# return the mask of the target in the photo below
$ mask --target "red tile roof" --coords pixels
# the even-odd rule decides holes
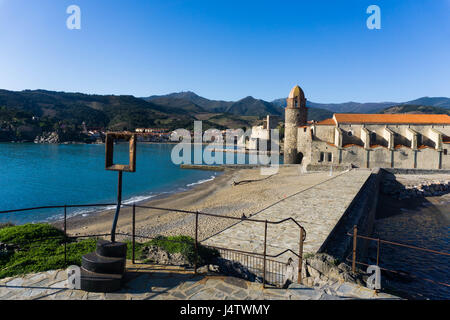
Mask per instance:
[[[378,123],[383,124],[387,123],[396,124],[450,124],[450,116],[442,114],[342,114],[336,113],[338,114],[333,115],[338,123],[372,123],[376,124]]]
[[[329,118],[324,120],[323,120],[316,123],[318,125],[334,125],[336,124],[333,118]]]

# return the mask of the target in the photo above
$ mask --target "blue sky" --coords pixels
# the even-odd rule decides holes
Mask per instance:
[[[296,1],[173,0],[149,1],[138,0],[0,0],[0,88],[12,90],[41,89],[103,94],[127,94],[142,96],[190,90],[211,99],[236,100],[249,95],[269,101],[286,96],[295,84],[299,84],[304,90],[308,99],[315,102],[347,102],[407,101],[423,96],[450,96],[450,0],[399,0]],[[66,8],[73,3],[81,8],[81,30],[66,29]],[[369,30],[366,26],[367,6],[377,4],[381,9],[381,30]]]

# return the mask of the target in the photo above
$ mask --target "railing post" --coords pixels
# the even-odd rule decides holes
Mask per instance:
[[[264,241],[264,252],[263,273],[263,288],[265,288],[266,280],[266,265],[267,241],[267,227],[268,223],[266,219],[265,224]]]
[[[358,226],[354,225],[353,232],[353,249],[352,266],[352,272],[355,273],[356,273],[356,259],[357,241],[357,227]]]
[[[68,206],[64,205],[64,257],[65,265],[67,265],[67,207]]]
[[[377,266],[379,266],[379,262],[380,250],[380,245],[381,243],[379,238],[377,242],[378,246],[377,244]]]
[[[299,252],[298,267],[298,284],[301,284],[302,282],[302,275],[303,253],[303,248],[304,230],[302,226],[300,229]]]
[[[197,210],[195,218],[195,244],[194,242],[195,248],[195,252],[194,269],[194,273],[197,274],[197,270],[198,254],[198,218],[199,214]]]
[[[132,263],[135,264],[135,203],[133,203],[132,214]]]

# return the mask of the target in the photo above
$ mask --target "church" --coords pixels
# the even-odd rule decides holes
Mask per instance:
[[[351,114],[337,113],[331,118],[321,121],[307,121],[308,113],[304,92],[299,86],[295,86],[291,91],[288,97],[285,112],[284,158],[284,164],[302,164],[305,168],[309,165],[350,165],[361,168],[373,168],[378,167],[420,169],[450,169],[450,116],[438,114]]]

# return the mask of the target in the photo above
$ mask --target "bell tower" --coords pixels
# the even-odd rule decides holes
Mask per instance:
[[[300,163],[297,147],[297,135],[299,126],[303,126],[307,124],[307,115],[308,111],[306,105],[306,101],[303,90],[297,85],[291,91],[287,99],[287,105],[285,111],[285,126],[284,149],[284,164],[296,164]]]

